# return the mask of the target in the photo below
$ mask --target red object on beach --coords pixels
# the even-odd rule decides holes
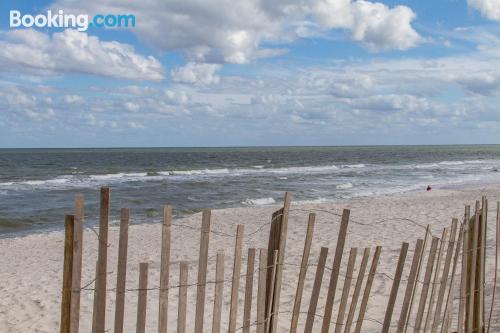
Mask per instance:
[[[433,188],[429,185],[428,185],[426,190],[429,191],[433,190],[431,189]]]

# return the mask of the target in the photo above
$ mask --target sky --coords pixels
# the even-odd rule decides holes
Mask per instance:
[[[24,1],[2,0],[0,4],[0,148],[45,147],[131,147],[325,145],[418,144],[455,144],[500,143],[500,0],[390,0],[385,1],[315,0],[88,0]],[[135,26],[114,28],[92,27],[86,30],[56,27],[13,28],[8,22],[11,9],[31,15],[62,11],[67,14],[108,15],[133,14],[136,19]]]

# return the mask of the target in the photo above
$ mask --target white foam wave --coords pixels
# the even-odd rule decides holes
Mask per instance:
[[[345,164],[347,165],[343,165],[340,167],[345,168],[364,168],[367,166],[364,164]]]
[[[248,205],[255,206],[270,205],[276,203],[276,202],[272,197],[268,197],[268,198],[247,199],[242,202],[243,204]]]
[[[88,177],[93,180],[110,180],[124,178],[132,178],[143,177],[147,176],[147,173],[116,173],[112,174],[92,175]]]
[[[337,185],[336,184],[336,189],[349,189],[353,187],[353,184],[349,182],[346,183]]]

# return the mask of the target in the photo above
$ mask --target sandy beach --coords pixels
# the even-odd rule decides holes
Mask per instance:
[[[424,237],[424,226],[430,223],[433,235],[440,237],[442,227],[448,227],[453,217],[462,219],[465,204],[473,205],[475,200],[486,194],[490,202],[487,256],[486,305],[490,305],[494,258],[494,239],[496,203],[500,198],[500,187],[475,187],[443,189],[393,196],[370,197],[329,203],[301,204],[292,201],[284,273],[279,332],[288,332],[298,274],[309,212],[317,213],[314,237],[301,311],[307,311],[320,247],[330,248],[327,263],[331,268],[342,208],[351,209],[351,217],[341,273],[345,274],[348,248],[358,247],[358,268],[363,248],[368,247],[383,246],[379,267],[368,306],[367,319],[363,325],[363,332],[378,332],[381,326],[377,321],[382,321],[399,251],[402,242],[410,242],[410,250],[402,278],[407,276],[416,239]],[[59,326],[63,249],[63,230],[0,238],[0,332],[56,332]],[[212,214],[212,229],[221,232],[210,236],[208,281],[215,279],[215,255],[218,249],[226,252],[225,279],[231,278],[234,237],[229,236],[236,232],[236,225],[240,223],[245,225],[245,237],[242,274],[246,268],[246,256],[248,247],[262,248],[267,246],[270,216],[278,206],[255,207],[214,210]],[[161,216],[155,224],[134,225],[134,206],[131,210],[131,224],[129,237],[127,288],[137,288],[139,262],[149,262],[149,287],[153,288],[159,286],[159,274],[161,231]],[[190,261],[189,282],[196,282],[199,230],[201,214],[175,220],[172,232],[172,250],[171,285],[178,284],[179,260]],[[84,233],[82,285],[93,280],[97,256],[97,241],[95,232],[87,228]],[[111,290],[116,282],[116,270],[118,239],[118,226],[113,226],[109,232],[108,286]],[[91,332],[93,290],[81,291],[81,332]],[[131,291],[126,294],[125,319],[125,332],[135,331],[137,292]],[[151,290],[148,295],[147,332],[155,332],[157,323],[158,290]],[[169,294],[170,331],[175,332],[178,289],[172,289]],[[114,315],[114,292],[110,291],[108,295],[106,326],[112,332]],[[230,283],[225,283],[222,328],[227,328]],[[188,288],[188,318],[194,318],[196,286]],[[323,314],[329,274],[327,269],[323,282],[317,313]],[[213,284],[208,284],[205,322],[210,323],[213,298]],[[240,287],[240,307],[237,328],[242,326],[244,283],[243,278]],[[492,332],[500,331],[500,315],[497,311],[493,320]],[[320,329],[321,318],[317,318],[313,331]],[[334,317],[340,296],[338,291],[335,303]],[[194,321],[188,321],[188,330],[193,330]],[[299,327],[304,324],[305,315],[301,315]],[[393,317],[394,323],[400,313],[396,312]],[[205,331],[210,331],[210,324],[206,324]],[[112,216],[113,222],[119,217]],[[403,301],[398,297],[397,304]]]

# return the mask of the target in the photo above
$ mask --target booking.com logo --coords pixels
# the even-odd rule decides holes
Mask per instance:
[[[17,28],[21,27],[30,28],[34,26],[38,28],[73,28],[81,32],[86,31],[89,27],[106,28],[122,28],[135,27],[136,21],[135,15],[129,14],[121,14],[117,15],[113,14],[109,14],[105,15],[101,14],[96,14],[90,19],[88,14],[80,14],[76,15],[72,14],[65,14],[63,10],[55,12],[48,10],[46,14],[39,14],[35,15],[25,14],[23,16],[19,10],[10,10],[10,28]]]

